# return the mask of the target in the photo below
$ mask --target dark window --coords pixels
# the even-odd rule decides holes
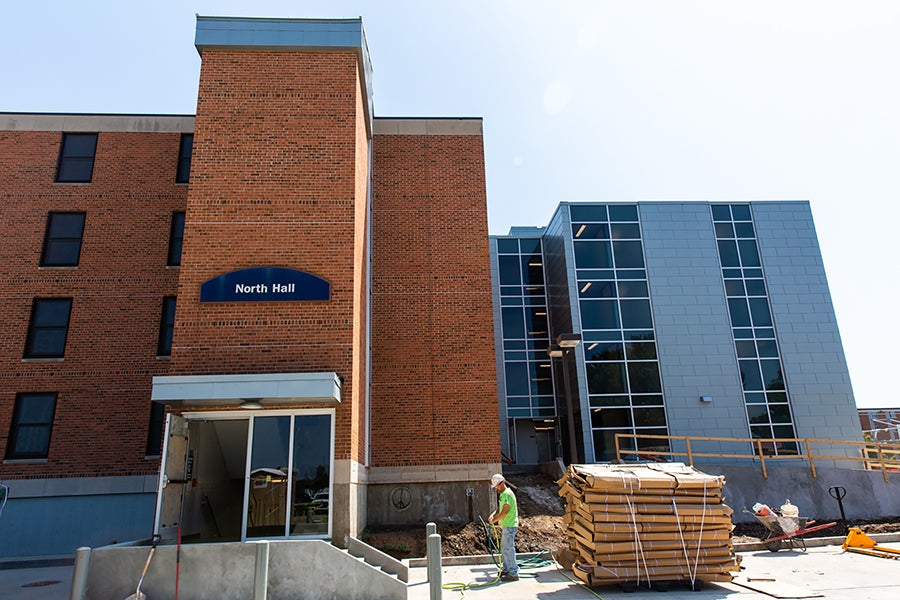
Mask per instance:
[[[745,223],[734,223],[734,229],[738,238],[754,238],[755,234],[753,224],[749,222]]]
[[[624,357],[623,346],[621,342],[616,343],[612,342],[593,342],[585,346],[585,360],[590,361],[622,361]]]
[[[751,221],[750,205],[731,205],[731,210],[735,221]]]
[[[666,424],[664,408],[645,408],[637,409],[637,408],[633,410],[633,419],[635,427],[646,427],[651,426],[656,427],[660,426],[664,427]]]
[[[616,297],[616,288],[614,282],[606,281],[589,281],[587,282],[579,282],[579,296],[583,298],[612,298]]]
[[[763,383],[766,390],[785,390],[784,381],[779,360],[761,360],[760,363],[762,370]]]
[[[622,327],[627,329],[638,328],[648,328],[652,327],[652,320],[649,300],[620,300]]]
[[[576,223],[572,225],[573,235],[575,239],[609,239],[610,235],[609,224],[603,224]]]
[[[507,395],[527,395],[530,389],[527,363],[521,362],[506,363],[505,367],[506,381],[506,391]]]
[[[757,249],[755,240],[740,240],[738,243],[742,265],[745,267],[760,267],[760,258]]]
[[[544,285],[543,263],[541,254],[537,253],[538,254],[524,255],[521,257],[522,261],[522,271],[524,275],[523,282],[526,285]]]
[[[713,205],[712,207],[713,221],[731,221],[731,214],[730,209],[728,205]]]
[[[497,239],[498,247],[498,254],[517,254],[519,251],[518,241],[515,239]]]
[[[619,362],[611,362],[607,363],[586,363],[586,368],[588,384],[588,390],[590,394],[618,394],[627,393],[627,389],[625,373],[625,363]]]
[[[631,412],[628,408],[621,409],[604,408],[591,410],[591,418],[592,426],[596,428],[623,427],[631,427]],[[623,433],[631,433],[624,430]]]
[[[537,254],[539,257],[541,254],[541,239],[520,239],[519,242],[522,255],[523,254]]]
[[[577,268],[612,268],[612,258],[609,242],[599,241],[579,241],[574,243],[575,255],[575,260]]]
[[[611,235],[613,239],[641,239],[639,224],[635,223],[616,223],[611,226]]]
[[[606,206],[602,205],[570,205],[570,216],[572,222],[591,221],[598,222],[603,222],[607,221],[607,213]]]
[[[629,360],[654,360],[657,358],[656,347],[655,343],[651,342],[630,342],[626,344],[627,356]]]
[[[661,392],[661,387],[658,366],[656,362],[639,362],[628,364],[628,370],[630,385],[630,389],[632,393],[646,393]]]
[[[182,134],[181,138],[176,179],[176,183],[187,183],[189,180],[192,152],[193,138],[193,134]]]
[[[71,298],[36,298],[33,303],[24,356],[26,358],[63,358],[72,303]]]
[[[168,255],[167,266],[179,266],[181,263],[182,247],[183,243],[185,219],[185,212],[173,212],[172,214]]]
[[[56,181],[64,183],[87,183],[91,182],[97,139],[97,134],[70,134],[64,133],[60,151]]]
[[[162,437],[165,418],[165,406],[157,402],[151,402],[151,407],[148,430],[148,435],[146,447],[146,456],[161,456]]]
[[[40,266],[77,266],[79,262],[80,251],[85,217],[85,213],[50,212],[48,216],[45,234],[43,251]]]
[[[730,222],[728,223],[715,223],[715,232],[717,238],[731,238],[735,237],[734,232],[733,226]]]
[[[754,327],[767,327],[772,326],[772,322],[767,299],[763,297],[764,298],[749,298],[749,304]]]
[[[618,312],[615,300],[584,300],[580,302],[582,327],[584,329],[619,329],[620,325],[618,316]]]
[[[615,263],[617,269],[622,268],[644,268],[644,263],[641,242],[637,241],[616,241],[614,244]]]
[[[55,393],[25,393],[16,395],[12,421],[6,455],[6,459],[22,459],[47,458],[49,451],[49,447],[57,396]]]
[[[176,297],[172,296],[168,296],[163,298],[159,335],[157,356],[169,356],[171,352],[175,315]]]
[[[638,221],[637,208],[635,205],[611,205],[609,208],[609,221],[615,221],[634,222]]]
[[[727,298],[732,323],[732,327],[750,327],[750,316],[746,299],[742,297],[735,298]]]
[[[743,389],[746,391],[758,391],[763,389],[759,368],[759,363],[755,360],[739,360],[739,365]]]
[[[719,240],[718,243],[719,254],[721,262],[723,268],[734,267],[738,267],[740,266],[737,249],[735,242],[731,240]]]
[[[649,296],[647,284],[645,281],[619,281],[618,284],[619,297],[641,297],[645,298]]]

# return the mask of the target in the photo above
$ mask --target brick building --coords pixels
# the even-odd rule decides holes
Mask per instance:
[[[371,92],[372,73],[361,20],[256,19],[197,17],[196,45],[202,60],[196,116],[0,114],[0,188],[4,215],[2,344],[0,354],[0,478],[11,490],[0,524],[4,556],[65,554],[78,547],[144,537],[154,530],[171,539],[179,525],[186,540],[221,541],[273,537],[322,537],[340,544],[370,523],[397,524],[459,518],[472,506],[485,515],[491,506],[486,480],[501,468],[481,119],[375,118]]]

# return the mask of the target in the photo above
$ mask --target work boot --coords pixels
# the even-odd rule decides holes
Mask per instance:
[[[506,581],[518,581],[519,579],[518,575],[508,574],[510,573],[506,573],[502,575],[501,576],[501,580]]]

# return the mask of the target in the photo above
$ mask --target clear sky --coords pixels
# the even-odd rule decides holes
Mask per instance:
[[[4,3],[0,25],[0,53],[3,57],[0,111],[192,114],[195,108],[200,59],[193,45],[195,15],[363,18],[374,68],[376,116],[483,116],[484,123],[490,231],[502,235],[513,225],[543,226],[561,200],[700,200],[733,201],[792,199],[810,200],[858,406],[900,406],[900,395],[891,380],[898,358],[893,347],[900,342],[898,249],[900,204],[900,1],[644,1],[376,1],[30,0]]]

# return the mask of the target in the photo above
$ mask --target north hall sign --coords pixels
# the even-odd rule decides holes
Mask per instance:
[[[200,302],[240,302],[281,301],[326,301],[330,299],[330,282],[303,271],[278,267],[257,267],[235,271],[218,276],[203,283],[200,289]]]

